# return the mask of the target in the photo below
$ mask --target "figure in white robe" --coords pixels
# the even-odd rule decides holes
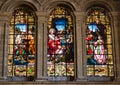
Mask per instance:
[[[102,36],[98,36],[98,40],[94,43],[95,47],[94,45],[94,58],[97,62],[99,64],[105,64],[106,62],[106,57],[105,52],[104,43],[101,37]]]

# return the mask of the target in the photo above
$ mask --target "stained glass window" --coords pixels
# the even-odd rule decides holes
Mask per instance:
[[[35,76],[35,69],[36,53],[36,20],[35,22],[36,16],[35,18],[34,12],[27,7],[20,7],[16,9],[15,9],[13,13],[12,14],[11,23],[10,21],[9,38],[8,45],[9,49],[8,60],[8,75],[9,79],[10,77],[15,79],[16,80],[20,78],[24,80],[29,79],[33,80]]]
[[[68,80],[68,78],[72,80],[74,79],[74,48],[73,31],[73,22],[72,17],[70,13],[70,11],[63,7],[57,7],[51,12],[48,22],[48,45],[47,62],[47,74],[49,78],[51,81],[50,77],[51,78],[54,80]]]
[[[113,61],[112,44],[112,34],[111,29],[110,18],[108,14],[108,11],[102,8],[96,7],[97,8],[92,8],[88,13],[88,14],[86,22],[86,47],[87,67],[87,76],[96,76],[100,77],[102,76],[109,77],[113,77],[114,75]]]

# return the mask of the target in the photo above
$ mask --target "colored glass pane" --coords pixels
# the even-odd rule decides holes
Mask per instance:
[[[87,65],[87,75],[90,76],[114,76],[113,68],[113,64],[112,47],[112,41],[110,19],[108,18],[109,16],[107,10],[106,10],[102,8],[96,7],[97,8],[92,8],[88,13],[87,19],[86,22],[86,49]]]
[[[28,10],[29,8],[20,7],[20,8],[14,10],[11,20],[10,24],[11,26],[9,30],[9,40],[8,45],[9,49],[8,54],[9,52],[8,59],[8,77],[14,77],[19,80],[19,78],[24,77],[26,78],[24,79],[29,79],[30,76],[33,80],[34,79],[35,73],[35,67],[36,51],[36,27],[35,16],[32,10]]]
[[[63,7],[58,7],[56,8],[52,11],[48,21],[48,45],[47,62],[47,74],[49,78],[52,77],[57,77],[59,81],[61,76],[62,80],[64,80],[68,77],[74,78],[74,48],[73,31],[73,27],[72,16],[71,16],[69,11]]]

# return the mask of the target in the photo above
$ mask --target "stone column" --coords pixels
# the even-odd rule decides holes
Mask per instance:
[[[8,61],[7,62],[8,58],[8,33],[9,29],[10,17],[11,13],[5,12],[7,13],[3,12],[1,13],[0,14],[0,80],[5,80],[7,77],[7,63]]]
[[[119,12],[112,12],[113,18],[113,19],[111,23],[113,26],[112,32],[113,36],[112,35],[113,39],[113,53],[114,65],[114,69],[115,77],[116,79],[114,80],[119,81],[120,81],[120,37],[119,39],[120,35],[120,32],[119,34],[120,30],[120,16],[119,18],[120,14]]]
[[[77,76],[77,81],[86,81],[86,58],[84,54],[85,54],[85,42],[84,41],[85,33],[84,28],[85,30],[84,26],[85,28],[85,21],[84,23],[85,18],[85,14],[87,13],[84,12],[75,12],[76,20],[76,39],[75,37],[76,41],[76,52],[77,50],[76,54],[77,52],[76,56],[77,68],[76,66],[77,73],[75,74],[77,74],[76,78]]]
[[[42,12],[38,12],[36,13],[38,17],[38,29],[37,27],[38,31],[37,34],[38,32],[37,37],[37,67],[36,65],[37,69],[36,67],[37,73],[37,77],[36,81],[42,81],[46,80],[46,76],[47,68],[46,63],[47,65],[46,58],[47,54],[46,56],[47,52],[47,36],[46,38],[47,34],[47,27],[46,22],[47,24],[46,20],[47,22],[46,15],[47,14],[49,13]]]

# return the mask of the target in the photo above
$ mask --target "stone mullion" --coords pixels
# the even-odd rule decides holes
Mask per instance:
[[[44,32],[43,30],[44,34],[44,40],[43,44],[44,42],[43,46],[44,44],[44,50],[43,48],[44,53],[44,57],[43,55],[44,59],[44,69],[43,67],[44,71],[44,77],[48,78],[47,77],[47,21],[45,21],[44,24]]]
[[[4,50],[3,52],[4,48],[4,24],[1,20],[0,23],[0,51],[1,49],[0,54],[0,69],[1,67],[0,72],[0,77],[3,77],[3,69],[4,71],[3,67],[4,63],[3,62]]]
[[[39,19],[38,23],[38,27],[37,30],[38,28],[37,32],[38,30],[37,34],[38,32],[37,37],[37,60],[36,58],[37,62],[37,67],[36,65],[37,69],[36,67],[37,73],[37,79],[41,78],[42,76],[42,63],[43,65],[42,60],[42,55],[43,57],[42,51],[43,47],[42,46],[42,25],[40,24],[42,24]]]
[[[4,43],[3,41],[4,45],[4,49],[3,47],[4,55],[4,72],[3,76],[7,78],[7,74],[8,68],[7,69],[8,61],[8,44],[9,40],[8,42],[9,38],[8,39],[9,35],[9,25],[10,27],[9,22],[5,22],[7,23],[4,23],[4,34],[5,32],[4,37]]]
[[[0,80],[4,80],[3,79],[5,80],[7,77],[7,71],[8,57],[8,40],[9,28],[10,24],[9,26],[11,13],[7,12],[2,12],[4,13],[0,13],[0,51],[1,49],[0,54],[0,69],[1,67],[0,72]]]
[[[116,12],[112,12],[113,18],[113,22],[112,23],[113,25],[114,23],[112,32],[113,36],[112,35],[113,39],[113,52],[114,66],[114,71],[116,79],[116,81],[120,81],[120,69],[119,71],[120,67],[120,65],[119,67],[120,63],[120,44],[119,46],[120,42],[119,40],[120,32],[119,34],[120,30],[119,31],[120,27],[120,22],[119,24],[120,20],[120,17],[119,19],[120,13]],[[114,50],[115,50],[115,51],[114,52]]]
[[[86,63],[84,54],[83,54],[85,50],[84,49],[84,13],[82,12],[75,12],[76,20],[76,38],[77,42],[75,43],[77,43],[76,47],[77,53],[76,51],[77,55],[77,81],[86,81],[86,75],[85,77],[86,73],[85,66],[86,64],[84,63]]]
[[[46,46],[45,43],[46,43],[45,40],[47,38],[43,37],[45,36],[47,32],[45,32],[46,26],[45,25],[46,19],[44,13],[45,12],[37,12],[38,20],[38,26],[37,30],[38,28],[37,39],[37,60],[36,58],[37,62],[37,67],[36,65],[37,69],[36,68],[37,72],[37,76],[36,74],[37,78],[36,81],[41,81],[46,80],[45,76],[46,78],[46,68],[47,70],[46,63],[48,63],[44,61],[46,60],[45,56],[46,58],[45,54],[45,50],[44,50]]]

